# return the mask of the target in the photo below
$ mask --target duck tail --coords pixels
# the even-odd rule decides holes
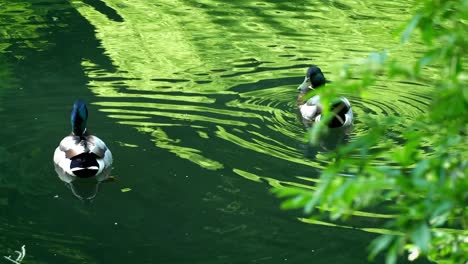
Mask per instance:
[[[78,177],[84,178],[91,177],[96,175],[99,169],[99,163],[97,162],[97,158],[98,158],[96,154],[90,152],[86,152],[76,156],[71,159],[70,168],[71,171]]]

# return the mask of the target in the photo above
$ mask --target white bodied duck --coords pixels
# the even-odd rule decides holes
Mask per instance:
[[[316,66],[310,66],[308,69],[303,83],[297,88],[300,92],[297,101],[298,111],[304,125],[309,128],[315,123],[321,121],[323,107],[320,102],[320,96],[316,95],[310,98],[306,102],[302,98],[309,92],[324,86],[326,82],[326,80],[320,68]],[[331,110],[336,114],[328,124],[328,126],[332,128],[343,127],[347,127],[352,125],[353,115],[350,102],[345,97],[341,97],[332,103]]]
[[[108,178],[110,174],[113,159],[110,151],[102,140],[97,137],[90,134],[86,127],[88,115],[88,111],[85,102],[81,100],[75,100],[71,114],[71,119],[72,133],[64,138],[54,152],[54,161],[55,169],[61,179],[69,184],[77,178],[87,178],[97,176],[99,182]]]

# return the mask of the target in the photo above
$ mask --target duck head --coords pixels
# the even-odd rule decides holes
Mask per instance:
[[[88,115],[88,111],[86,105],[86,103],[82,100],[76,100],[74,103],[73,108],[71,114],[71,121],[72,131],[75,136],[83,136],[86,131],[86,127]]]
[[[302,92],[306,92],[309,90],[317,89],[319,87],[325,84],[326,80],[320,68],[316,66],[312,66],[308,68],[304,81],[297,89],[301,91]]]

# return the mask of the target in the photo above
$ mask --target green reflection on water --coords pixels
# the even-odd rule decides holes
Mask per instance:
[[[170,110],[174,110],[182,112],[186,115],[188,115],[187,113],[197,112],[219,114],[228,116],[227,118],[231,117],[235,117],[239,116],[239,113],[232,111],[220,109],[215,109],[207,107],[201,106],[176,104],[166,104],[150,103],[136,102],[132,103],[126,102],[98,102],[94,105],[99,105],[105,107],[114,107],[118,109],[129,108],[144,108],[149,109]],[[242,113],[242,117],[247,118],[255,118],[262,119],[262,117],[251,113]],[[134,113],[147,113],[149,112],[139,110],[135,110]],[[216,123],[220,122],[220,119],[212,121],[210,120],[206,120],[207,122]],[[203,121],[203,116],[200,116],[199,119]],[[152,111],[148,113],[156,113]],[[166,97],[171,99],[171,96]],[[193,119],[191,118],[184,118],[187,119]],[[172,113],[168,113],[169,116]],[[227,119],[226,122],[230,122]],[[231,123],[235,125],[235,122]],[[245,126],[246,124],[242,124]]]
[[[338,75],[337,66],[351,58],[362,58],[370,52],[390,47],[390,52],[410,60],[414,52],[418,52],[418,46],[398,46],[395,25],[407,19],[412,3],[388,3],[380,1],[356,2],[329,2],[319,5],[311,5],[304,3],[239,1],[233,2],[201,1],[160,1],[153,3],[141,0],[130,1],[110,0],[105,3],[122,17],[122,21],[115,21],[92,7],[79,2],[72,2],[76,9],[96,27],[96,33],[117,71],[108,71],[86,60],[81,63],[90,79],[89,88],[100,100],[93,103],[119,124],[129,125],[151,136],[156,146],[209,170],[219,170],[233,161],[217,156],[217,161],[204,156],[210,151],[200,149],[174,135],[178,130],[168,128],[194,129],[203,142],[213,141],[213,135],[233,148],[239,148],[253,156],[263,155],[282,162],[287,166],[320,169],[327,160],[323,150],[317,150],[313,160],[304,158],[304,154],[297,146],[302,140],[303,130],[295,119],[294,104],[295,89],[307,64],[322,64],[328,79]],[[412,118],[428,107],[427,86],[423,84],[387,82],[383,80],[363,98],[351,98],[356,116],[367,114],[380,115],[400,115]],[[247,172],[248,168],[233,169],[239,176],[254,181],[265,181],[272,186],[284,184],[299,186],[309,186],[298,182],[279,180],[280,176],[261,177]],[[366,133],[366,127],[358,122],[352,136]],[[380,218],[388,215],[358,212],[359,216]],[[281,78],[293,78],[290,83],[280,82]]]
[[[0,15],[2,18],[2,25],[0,28],[0,51],[4,50],[14,44],[4,40],[15,39],[23,40],[15,43],[21,48],[29,48],[39,50],[41,50],[50,44],[46,41],[41,39],[39,31],[48,27],[46,19],[47,9],[41,9],[33,8],[33,4],[28,2],[2,0],[0,3]],[[57,26],[65,26],[58,21],[56,22]],[[19,54],[14,54],[14,56],[22,56]],[[54,5],[54,0],[50,2]]]
[[[141,127],[137,129],[142,132],[149,133],[154,137],[153,141],[157,147],[164,149],[176,154],[179,158],[185,159],[196,164],[197,164],[203,168],[210,170],[217,170],[223,168],[222,164],[216,161],[207,158],[200,154],[201,150],[181,146],[177,146],[181,139],[171,139],[161,128],[153,129],[149,127]]]
[[[215,223],[192,227],[198,239],[180,233],[176,244],[169,243],[162,259],[172,250],[181,248],[194,258],[205,254],[215,260],[199,257],[198,263],[218,263],[217,252],[194,253],[193,245],[185,245],[184,241],[192,239],[208,244],[212,241],[221,241],[216,249],[221,251],[234,245],[222,241],[244,241],[249,251],[271,252],[278,248],[271,245],[262,245],[265,241],[278,246],[279,251],[294,251],[289,245],[296,235],[277,242],[283,235],[281,228],[290,229],[291,222],[271,218],[271,200],[262,198],[263,188],[248,189],[251,182],[261,182],[268,186],[282,185],[315,188],[315,172],[328,160],[320,149],[312,159],[306,159],[301,147],[304,130],[294,116],[296,89],[308,64],[320,64],[331,81],[338,75],[337,66],[351,58],[362,58],[369,52],[391,46],[390,51],[408,59],[419,50],[417,46],[393,46],[399,40],[394,36],[395,24],[407,18],[412,3],[404,1],[321,1],[317,3],[290,1],[177,1],[117,0],[95,1],[29,1],[19,2],[2,0],[0,4],[0,17],[11,19],[0,26],[1,87],[17,82],[8,59],[26,60],[28,54],[41,52],[67,41],[48,38],[50,31],[57,32],[68,27],[57,14],[69,15],[68,2],[94,27],[87,33],[76,31],[78,44],[72,48],[89,47],[79,34],[91,34],[93,29],[100,46],[91,51],[57,63],[78,61],[87,77],[92,107],[99,108],[103,115],[120,126],[96,123],[96,130],[123,130],[124,137],[110,143],[117,151],[119,146],[140,152],[129,161],[119,160],[116,171],[125,172],[125,166],[146,157],[145,148],[153,146],[155,150],[142,162],[149,167],[155,153],[169,152],[161,157],[176,167],[201,167],[200,176],[208,171],[215,175],[228,171],[225,182],[211,189],[201,187],[216,179],[201,181],[182,191],[184,200],[203,190],[217,197],[215,206],[219,208],[216,215],[201,215],[200,209],[207,205],[193,201],[181,209],[172,191],[182,188],[184,182],[165,179],[174,168],[140,168],[127,170],[132,179],[125,179],[148,193],[135,188],[123,198],[106,193],[111,201],[102,210],[107,213],[92,215],[87,219],[71,219],[70,223],[91,223],[100,227],[108,225],[106,216],[124,214],[121,209],[110,213],[115,198],[123,208],[132,208],[136,215],[128,216],[133,226],[119,234],[113,228],[108,234],[131,237],[135,232],[148,233],[147,237],[114,242],[107,238],[103,240],[110,243],[104,255],[128,256],[122,246],[133,247],[144,242],[147,248],[136,252],[152,251],[166,242],[161,238],[167,230],[146,230],[155,225],[175,222],[178,230],[187,225],[184,214],[193,210],[202,221],[220,218],[222,223],[229,217],[226,225]],[[378,115],[401,114],[410,118],[424,110],[428,101],[425,84],[393,83],[383,80],[364,98],[350,98],[357,116],[366,113]],[[91,238],[39,232],[33,228],[56,228],[45,226],[49,215],[44,213],[46,220],[28,229],[21,229],[23,222],[17,221],[13,227],[0,225],[2,231],[21,241],[33,236],[31,243],[44,244],[43,251],[58,252],[70,263],[95,262],[103,248],[93,249],[86,246],[101,240],[101,231],[90,231]],[[0,180],[2,186],[10,184],[31,195],[48,195],[58,189],[44,175],[49,175],[49,167],[28,161],[45,155],[50,149],[38,148],[28,153],[0,155],[0,163],[6,161],[8,170]],[[68,97],[61,94],[62,90],[44,85],[40,98],[52,105],[68,105],[71,96],[86,94],[65,86]],[[14,187],[0,191],[0,209],[9,207],[18,195]],[[128,130],[121,127],[130,127],[152,141],[147,147],[144,142],[125,137]],[[10,143],[15,146],[41,146],[33,136]],[[76,209],[67,204],[53,215],[57,216],[76,210],[79,216],[86,215],[86,209]],[[33,124],[41,131],[59,130],[56,120],[41,125]],[[30,119],[17,117],[18,130],[30,131]],[[146,169],[163,176],[156,178],[133,177]],[[230,176],[242,182],[225,193],[215,189],[225,190]],[[159,192],[157,184],[171,182],[168,198]],[[375,219],[387,216],[358,211],[354,216]],[[254,225],[260,219],[267,219],[272,228],[265,231]],[[258,207],[239,208],[244,201],[256,201]],[[353,135],[366,133],[366,128],[358,122]],[[208,235],[205,231],[231,235],[230,239]],[[240,212],[253,218],[228,220]],[[75,54],[76,50],[63,47],[63,54]],[[268,256],[259,256],[277,263],[284,262]],[[312,256],[303,256],[295,263],[303,263]],[[59,227],[67,235],[67,221]],[[37,204],[48,205],[51,200],[44,199]],[[42,176],[31,179],[31,170]],[[76,226],[80,233],[90,226]],[[49,58],[39,57],[32,63],[38,63]],[[74,76],[79,72],[70,70],[64,73]],[[246,261],[246,256],[237,256],[236,260]],[[307,227],[293,227],[302,233]],[[58,109],[53,106],[47,110],[55,113]],[[263,176],[256,175],[253,170],[259,170]],[[97,8],[97,2],[108,8]],[[133,201],[133,195],[144,197]],[[174,257],[180,263],[188,261]],[[8,98],[16,100],[14,93]],[[58,114],[53,117],[67,119]],[[251,200],[243,196],[255,196]],[[11,241],[2,241],[3,246]]]
[[[146,111],[134,110],[112,109],[101,109],[101,111],[108,113],[118,113],[133,114],[137,114],[166,117],[188,121],[201,121],[220,124],[227,124],[239,126],[246,126],[248,123],[237,121],[206,117],[207,116],[200,116],[192,114],[182,113],[174,113],[162,111]]]
[[[300,150],[284,143],[284,139],[293,142],[301,139],[302,130],[295,120],[294,105],[295,82],[264,87],[258,84],[258,80],[300,76],[307,64],[321,62],[327,65],[339,65],[348,58],[359,58],[371,51],[393,46],[391,52],[407,54],[418,51],[416,46],[399,47],[394,33],[396,23],[406,20],[407,16],[402,10],[410,10],[411,4],[388,4],[379,2],[361,3],[310,5],[302,3],[238,1],[234,3],[175,1],[161,1],[155,3],[139,0],[134,1],[109,0],[105,3],[123,19],[117,21],[88,5],[78,1],[71,2],[79,12],[96,27],[96,33],[117,71],[107,71],[85,59],[82,64],[91,80],[88,87],[103,101],[95,102],[109,117],[119,119],[119,124],[138,125],[127,120],[138,118],[155,119],[153,125],[145,121],[146,129],[168,122],[158,120],[169,118],[183,122],[207,122],[206,126],[217,130],[218,137],[243,148],[307,166],[320,167],[319,162],[304,161]],[[420,112],[426,106],[427,98],[421,97],[424,86],[414,87],[408,92],[407,85],[399,83],[384,84],[364,99],[354,102],[356,115],[372,112],[378,115],[395,114],[413,116],[412,111]],[[227,132],[231,126],[250,127],[255,129],[246,129],[243,134]],[[183,156],[187,147],[180,146],[171,150]],[[325,67],[329,79],[336,75],[332,67]],[[244,84],[248,90],[231,91],[240,84]],[[355,133],[365,133],[365,129],[358,125]],[[134,102],[134,98],[146,99],[151,102]],[[298,70],[288,67],[304,63]]]
[[[270,186],[275,187],[283,187],[287,186],[294,187],[298,187],[308,189],[315,189],[317,187],[306,184],[296,182],[288,181],[282,181],[272,178],[264,176],[260,176],[256,174],[245,171],[238,169],[233,169],[233,172],[249,180],[256,182],[267,182]],[[388,214],[375,213],[360,211],[355,211],[350,215],[356,216],[372,218],[392,218],[395,216]],[[313,182],[317,183],[319,180],[302,176],[297,176],[296,178],[303,180],[307,182]],[[314,220],[302,218],[301,217],[300,221],[311,223],[319,223],[320,221],[315,222]],[[329,225],[334,225],[336,224],[329,223]],[[326,208],[322,208],[323,210],[327,210]]]
[[[294,182],[286,181],[281,181],[274,178],[269,177],[261,176],[238,169],[233,169],[233,172],[247,179],[257,182],[261,182],[263,181],[267,182],[270,186],[275,187],[288,186],[292,186],[304,188],[309,189],[315,189],[315,187],[307,185]]]
[[[250,142],[247,140],[241,137],[229,132],[224,128],[220,126],[217,126],[217,130],[216,132],[217,136],[221,138],[250,150],[264,154],[270,155],[270,156],[289,161],[309,166],[315,163],[305,159],[299,154],[296,152],[291,151],[287,152],[280,146],[273,146],[264,142],[254,140],[254,142]]]
[[[402,235],[402,233],[387,229],[379,228],[372,228],[358,227],[342,225],[332,223],[318,220],[314,219],[304,218],[298,218],[299,221],[310,224],[327,226],[344,228],[349,229],[355,229],[371,233],[381,234]],[[443,228],[439,228],[435,230],[444,230],[445,232],[462,235],[468,235],[468,230],[452,229]],[[382,217],[378,215],[373,217],[385,218],[392,217],[383,215],[383,217]]]
[[[343,228],[350,229],[354,229],[363,231],[371,233],[381,234],[385,234],[400,235],[400,233],[390,230],[386,229],[374,228],[362,228],[350,226],[336,224],[317,220],[313,219],[303,218],[298,218],[299,221],[310,224],[327,226]]]

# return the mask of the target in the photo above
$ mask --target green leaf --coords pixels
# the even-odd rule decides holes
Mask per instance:
[[[304,189],[299,188],[295,187],[276,187],[271,189],[272,193],[274,193],[277,197],[281,198],[293,196],[300,194],[304,192]]]
[[[430,167],[430,160],[426,159],[423,160],[417,163],[417,166],[413,169],[412,173],[412,177],[415,178],[423,178],[426,172]]]
[[[435,226],[439,226],[444,224],[447,220],[448,213],[453,207],[453,205],[451,201],[444,201],[436,205],[436,207],[432,210],[431,219],[431,224]]]
[[[332,179],[336,172],[332,171],[334,170],[330,170],[322,173],[321,178],[321,180],[316,190],[313,194],[313,196],[311,200],[305,205],[304,210],[305,213],[310,214],[320,201],[327,191],[332,181]]]
[[[303,195],[298,195],[285,201],[281,204],[281,208],[286,209],[295,209],[304,207],[304,206],[310,199],[310,197]]]
[[[394,237],[393,235],[389,235],[385,234],[387,235],[382,235],[373,240],[369,248],[370,248],[371,251],[369,255],[369,259],[372,260],[381,252],[389,246],[392,241],[393,241]]]
[[[402,34],[401,39],[402,43],[406,43],[410,38],[414,30],[418,25],[422,17],[420,14],[418,14],[414,16],[411,21],[410,21]]]
[[[431,236],[429,226],[424,222],[420,222],[416,227],[411,234],[411,238],[415,245],[419,247],[422,253],[426,253],[428,252],[430,240]]]

